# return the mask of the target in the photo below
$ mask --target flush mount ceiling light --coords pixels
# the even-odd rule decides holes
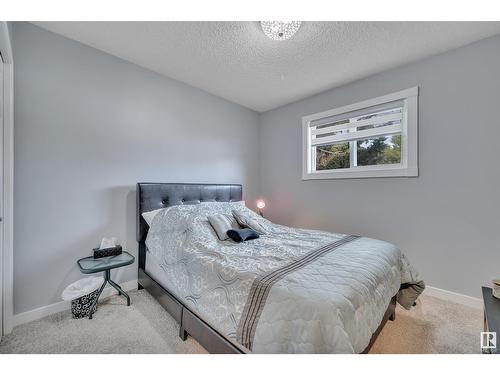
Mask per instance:
[[[300,21],[292,21],[288,22],[280,21],[261,21],[261,26],[263,31],[270,39],[279,41],[286,40],[292,37],[297,31],[299,29],[302,22]]]

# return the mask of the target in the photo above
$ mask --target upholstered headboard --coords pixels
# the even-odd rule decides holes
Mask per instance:
[[[169,183],[137,183],[137,187],[136,196],[137,200],[136,208],[137,232],[136,234],[138,243],[142,243],[146,240],[147,232],[149,227],[143,218],[142,213],[149,211],[174,205],[189,204],[193,204],[212,201],[229,202],[242,200],[242,186],[237,184],[213,184]]]

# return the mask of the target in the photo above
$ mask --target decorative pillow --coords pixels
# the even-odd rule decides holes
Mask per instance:
[[[229,238],[227,232],[232,229],[240,229],[240,227],[235,219],[232,215],[226,214],[215,214],[217,215],[208,216],[207,218],[212,227],[221,241],[227,240]]]
[[[259,234],[253,230],[249,228],[245,228],[243,229],[232,229],[227,231],[227,234],[229,238],[236,242],[241,242],[259,238]]]
[[[267,234],[267,230],[255,219],[241,211],[233,210],[232,213],[238,224],[244,228],[249,228],[261,235],[263,235]]]
[[[162,210],[166,209],[165,208],[161,208],[161,209],[154,210],[152,211],[144,212],[142,215],[147,224],[151,227],[151,225],[155,216]]]

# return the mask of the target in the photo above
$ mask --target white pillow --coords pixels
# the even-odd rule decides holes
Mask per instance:
[[[232,213],[234,217],[240,226],[244,228],[249,228],[261,235],[263,235],[267,234],[267,231],[265,227],[258,222],[258,220],[247,213],[241,211],[233,210]]]
[[[229,239],[227,235],[227,231],[233,229],[241,229],[237,222],[235,218],[231,215],[227,214],[215,214],[217,215],[208,216],[207,218],[210,224],[216,233],[219,239],[222,241]]]
[[[162,209],[157,209],[152,211],[144,212],[142,215],[147,224],[151,227],[151,225],[155,216],[161,211],[165,209],[166,208],[160,208]]]

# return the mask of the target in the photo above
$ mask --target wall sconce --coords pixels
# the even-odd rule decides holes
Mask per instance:
[[[257,206],[259,214],[263,217],[263,211],[262,211],[265,207],[265,202],[262,200],[258,200],[257,202]]]

